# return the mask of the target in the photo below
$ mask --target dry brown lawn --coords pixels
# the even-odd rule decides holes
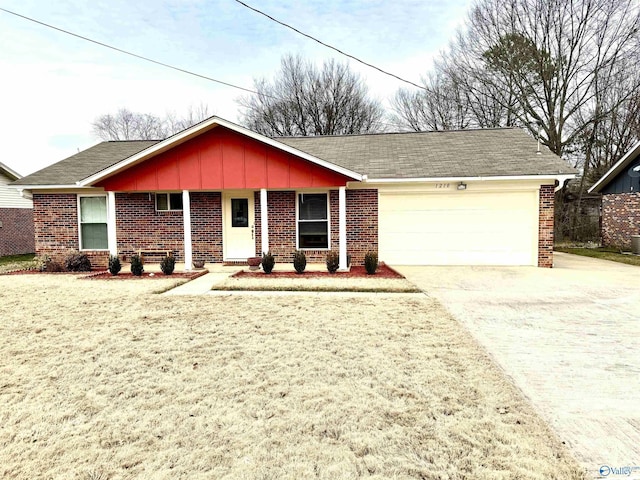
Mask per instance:
[[[582,479],[580,470],[528,404],[459,325],[436,303],[427,297],[359,296],[347,301],[344,296],[234,296],[165,297],[152,293],[170,286],[174,280],[90,281],[67,275],[0,276],[0,478],[41,479],[348,479],[352,478],[405,479]]]

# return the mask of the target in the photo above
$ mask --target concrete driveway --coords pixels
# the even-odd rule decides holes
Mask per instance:
[[[454,316],[465,325],[555,430],[575,456],[594,478],[640,478],[640,267],[631,266],[557,252],[553,269],[529,267],[394,267],[427,293],[439,299]],[[614,470],[629,466],[629,470]]]

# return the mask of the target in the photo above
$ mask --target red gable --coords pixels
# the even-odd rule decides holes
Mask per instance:
[[[244,135],[224,127],[219,126],[97,183],[101,187],[108,191],[208,190],[269,188],[270,189],[324,187],[332,187],[344,185],[350,178]]]

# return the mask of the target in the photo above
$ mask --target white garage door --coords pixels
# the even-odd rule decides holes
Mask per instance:
[[[379,198],[379,259],[389,264],[404,265],[537,265],[538,221],[538,191],[476,193],[469,190],[443,194],[381,192]]]

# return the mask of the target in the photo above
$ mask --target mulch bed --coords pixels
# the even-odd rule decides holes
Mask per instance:
[[[156,279],[169,279],[173,278],[178,279],[186,279],[193,280],[208,273],[208,270],[197,270],[199,271],[187,272],[175,272],[170,275],[165,275],[161,272],[143,272],[141,276],[136,276],[129,272],[121,272],[117,275],[112,275],[107,271],[92,273],[83,278],[88,279],[107,280]]]
[[[249,271],[243,270],[231,276],[234,277],[260,277],[283,278],[315,278],[320,277],[324,278],[328,277],[343,278],[370,278],[401,279],[406,278],[391,268],[384,264],[379,264],[377,271],[374,275],[369,275],[363,266],[352,266],[348,272],[338,272],[331,274],[327,271],[306,271],[301,274],[299,274],[294,271],[274,271],[270,274],[265,274],[262,270],[254,271]]]

